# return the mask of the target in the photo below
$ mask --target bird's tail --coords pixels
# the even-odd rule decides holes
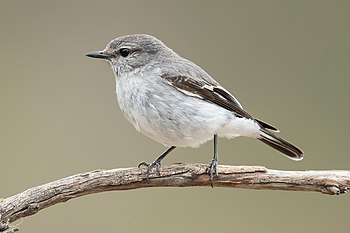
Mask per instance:
[[[266,129],[262,128],[259,133],[260,137],[259,140],[268,145],[279,151],[285,155],[289,158],[295,160],[299,160],[303,159],[303,151],[298,148],[285,140],[277,136],[271,132]]]

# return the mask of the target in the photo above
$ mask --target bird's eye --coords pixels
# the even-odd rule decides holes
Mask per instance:
[[[123,57],[127,57],[130,53],[130,50],[127,48],[121,48],[123,49],[119,49],[121,50],[119,51],[121,56]]]

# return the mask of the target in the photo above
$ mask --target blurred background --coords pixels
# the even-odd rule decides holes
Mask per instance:
[[[22,1],[2,0],[0,4],[0,175],[0,197],[11,196],[33,186],[85,171],[136,166],[141,161],[151,161],[163,151],[164,147],[136,132],[123,116],[116,103],[114,75],[106,62],[86,58],[84,54],[90,51],[103,49],[112,38],[133,33],[147,33],[157,37],[179,54],[197,63],[240,100],[248,112],[278,127],[281,135],[306,151],[302,162],[293,162],[256,140],[245,138],[219,140],[219,163],[234,165],[262,165],[269,168],[287,170],[350,169],[350,157],[348,151],[350,125],[349,121],[350,1],[140,1]],[[63,204],[56,205],[24,219],[20,226],[22,232],[77,232],[226,232],[230,231],[243,232],[348,232],[350,195],[328,196],[317,193],[248,190],[202,187],[204,188],[155,188],[95,194],[75,199]],[[212,156],[212,141],[197,149],[185,148],[174,151],[162,164],[169,164],[179,161],[209,163]]]

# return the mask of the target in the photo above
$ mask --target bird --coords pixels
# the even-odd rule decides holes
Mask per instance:
[[[90,52],[85,56],[105,60],[110,64],[115,77],[116,97],[121,110],[134,127],[138,131],[157,142],[169,147],[151,163],[141,162],[138,167],[147,167],[146,177],[148,180],[149,175],[154,168],[159,175],[162,160],[177,147],[197,147],[213,138],[214,151],[213,157],[208,166],[207,171],[212,188],[214,176],[218,177],[218,137],[231,138],[243,136],[257,139],[280,152],[289,158],[297,161],[303,159],[303,151],[289,142],[276,135],[280,131],[275,127],[259,119],[254,117],[244,109],[238,99],[223,87],[198,65],[191,61],[179,55],[154,36],[143,34],[132,34],[119,37],[110,41],[103,50]]]

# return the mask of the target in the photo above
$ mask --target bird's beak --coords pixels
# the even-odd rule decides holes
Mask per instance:
[[[111,57],[103,51],[92,51],[94,52],[90,52],[86,54],[86,56],[94,58],[103,59],[108,59]]]

